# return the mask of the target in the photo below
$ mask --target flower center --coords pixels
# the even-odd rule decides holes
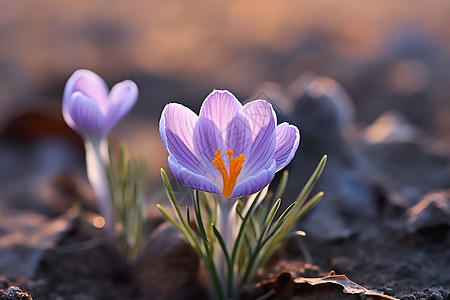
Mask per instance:
[[[233,160],[233,152],[231,149],[226,152],[228,156],[229,162],[229,172],[227,169],[222,159],[220,150],[216,150],[216,155],[212,162],[213,162],[214,166],[219,170],[222,176],[223,182],[223,188],[222,193],[226,199],[230,197],[234,188],[236,184],[237,179],[243,167],[243,163],[245,162],[245,158],[243,154],[241,154]]]

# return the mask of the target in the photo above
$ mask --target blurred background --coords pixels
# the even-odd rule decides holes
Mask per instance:
[[[62,121],[60,106],[65,82],[77,68],[90,69],[104,78],[110,87],[117,82],[128,78],[136,81],[140,90],[139,100],[131,115],[124,119],[113,132],[112,140],[127,140],[135,155],[142,155],[148,160],[152,186],[159,186],[159,168],[167,166],[165,153],[156,126],[164,105],[169,102],[181,102],[197,112],[203,100],[214,88],[231,90],[242,102],[261,97],[272,102],[282,119],[298,125],[305,137],[297,156],[301,156],[307,136],[321,134],[308,116],[318,117],[302,107],[303,114],[291,115],[299,98],[308,93],[317,98],[321,95],[331,95],[333,106],[337,106],[342,132],[349,125],[362,129],[387,112],[395,109],[408,122],[443,141],[450,141],[450,18],[450,4],[445,0],[435,0],[432,5],[421,1],[367,1],[351,0],[343,2],[325,0],[313,1],[150,1],[146,0],[120,1],[111,0],[63,2],[47,0],[34,2],[8,1],[0,3],[0,95],[0,126],[3,136],[24,142],[32,140],[39,142],[54,137],[72,140],[79,146],[74,155],[83,159],[83,150],[80,140]],[[39,166],[52,165],[59,169],[69,164],[67,153],[58,156],[41,145],[38,151]],[[5,160],[1,177],[7,180],[20,162],[26,169],[35,164],[18,158]],[[317,154],[306,173],[310,172],[321,155],[341,146],[338,140],[315,150]],[[377,142],[388,134],[382,125],[368,132],[366,136],[372,142]]]
[[[87,68],[104,77],[110,87],[117,82],[127,78],[135,81],[141,90],[138,103],[130,115],[119,124],[113,133],[113,139],[127,141],[135,154],[146,157],[151,175],[159,185],[159,168],[166,165],[166,154],[160,143],[157,125],[163,106],[169,102],[181,102],[197,112],[204,98],[215,88],[231,90],[241,101],[262,97],[272,102],[283,120],[297,124],[307,136],[311,122],[290,114],[298,99],[310,88],[322,95],[339,92],[345,103],[336,104],[345,126],[350,124],[360,128],[372,123],[386,111],[397,110],[411,123],[440,139],[450,141],[450,18],[450,6],[446,0],[435,0],[432,5],[421,1],[327,1],[168,1],[79,1],[63,2],[47,0],[35,2],[9,1],[0,3],[0,107],[0,125],[4,136],[26,141],[54,136],[71,139],[81,146],[80,141],[65,125],[60,114],[61,97],[65,82],[76,69]],[[384,132],[373,130],[370,138],[378,141]],[[59,161],[52,155],[47,155],[54,165],[64,163],[64,157]],[[326,148],[317,150],[319,155],[330,152]]]
[[[319,125],[317,108],[301,107],[299,115],[292,112],[302,95],[311,94],[313,99],[326,94],[337,108],[340,120],[339,131],[347,130],[348,125],[364,128],[388,111],[396,110],[410,123],[442,140],[450,141],[450,4],[445,0],[435,0],[432,5],[421,1],[331,1],[327,0],[311,1],[152,1],[144,0],[122,1],[109,0],[65,2],[47,0],[34,2],[8,1],[0,3],[0,123],[2,136],[25,143],[26,147],[3,150],[3,154],[16,154],[16,159],[4,158],[0,179],[7,183],[15,173],[23,179],[35,164],[38,176],[54,170],[69,169],[74,165],[83,167],[83,150],[80,139],[64,123],[61,116],[61,100],[65,82],[77,68],[90,69],[104,78],[110,87],[118,81],[130,78],[138,84],[140,91],[138,103],[129,116],[119,123],[112,135],[112,141],[126,140],[134,154],[143,156],[148,160],[151,188],[159,185],[159,167],[167,167],[166,153],[161,144],[157,127],[161,111],[167,102],[181,102],[197,112],[204,98],[214,89],[228,89],[242,101],[261,97],[273,103],[281,118],[295,124],[302,130],[303,140],[297,156],[311,162],[301,180],[305,180],[322,154],[333,154],[334,148],[340,148],[342,143],[330,136],[330,142],[308,152],[308,136],[330,135],[329,126],[336,128],[323,108],[319,109],[328,125]],[[371,142],[377,142],[387,135],[385,127],[368,132]],[[64,150],[54,147],[55,138],[75,142]],[[347,131],[346,139],[354,140]]]
[[[450,85],[450,6],[446,0],[435,0],[432,4],[421,1],[331,1],[327,0],[311,1],[152,1],[144,0],[122,1],[109,0],[65,2],[46,0],[33,2],[7,1],[0,3],[0,119],[3,125],[19,114],[36,109],[47,110],[46,106],[59,105],[65,82],[75,69],[83,68],[90,69],[102,76],[110,86],[126,78],[134,80],[140,88],[139,101],[131,116],[120,124],[117,133],[129,123],[138,122],[153,127],[146,132],[146,126],[134,127],[129,138],[138,134],[143,153],[151,159],[161,159],[159,143],[149,141],[158,135],[153,129],[165,104],[172,101],[187,104],[196,112],[204,98],[214,88],[229,89],[241,100],[249,99],[257,92],[262,82],[271,81],[286,87],[307,71],[332,78],[342,85],[355,103],[357,122],[370,123],[388,109],[401,109],[412,122],[443,138],[450,139]]]

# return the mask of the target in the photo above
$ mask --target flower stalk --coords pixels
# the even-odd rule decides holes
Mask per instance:
[[[107,169],[109,162],[108,144],[106,139],[98,140],[100,141],[87,139],[85,142],[86,166],[87,170],[87,175],[89,182],[93,189],[98,202],[100,215],[105,219],[105,236],[109,242],[113,242],[115,238],[115,224],[112,204],[111,199],[111,191],[108,178]]]

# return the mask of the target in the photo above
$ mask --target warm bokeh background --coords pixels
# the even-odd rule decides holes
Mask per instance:
[[[130,118],[125,119],[118,127],[115,134],[131,141],[140,154],[147,156],[157,173],[160,165],[164,163],[166,154],[160,145],[156,125],[165,102],[175,101],[187,104],[197,111],[204,97],[214,88],[230,89],[242,101],[253,96],[262,82],[271,81],[286,87],[305,72],[312,71],[321,76],[328,76],[341,83],[355,102],[358,122],[371,123],[387,109],[401,109],[413,123],[434,134],[450,139],[450,54],[450,5],[447,0],[436,0],[432,2],[395,0],[389,1],[331,1],[327,0],[313,1],[150,1],[146,0],[126,1],[54,1],[41,1],[4,1],[0,3],[0,118],[2,126],[19,114],[39,110],[58,110],[65,81],[77,68],[88,68],[103,76],[110,86],[116,82],[128,78],[136,81],[140,88],[140,99]]]

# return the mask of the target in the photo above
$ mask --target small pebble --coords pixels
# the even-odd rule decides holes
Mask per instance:
[[[442,296],[438,293],[435,292],[431,294],[427,297],[427,300],[444,300],[444,297]]]

